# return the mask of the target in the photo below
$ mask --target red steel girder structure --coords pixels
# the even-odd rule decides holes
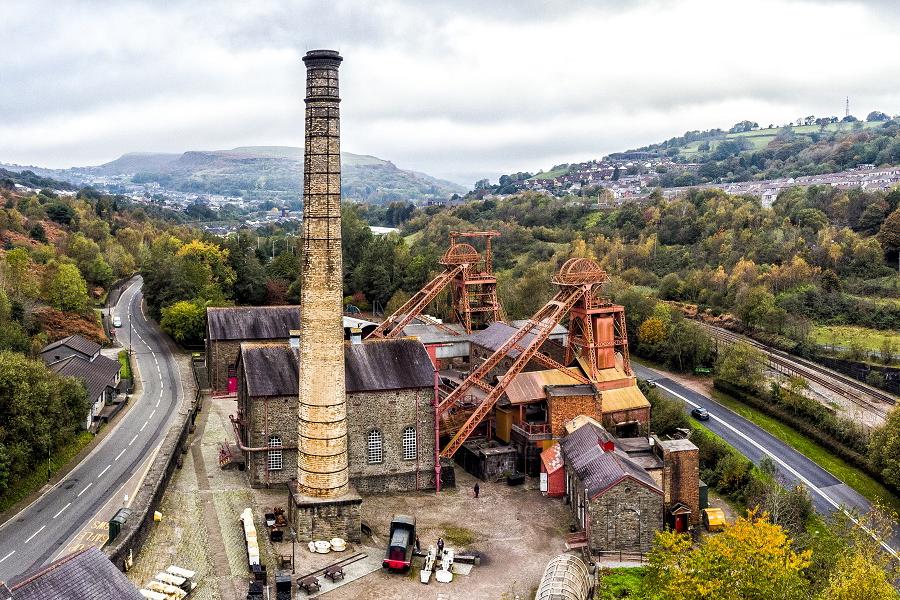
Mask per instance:
[[[507,341],[480,365],[438,405],[438,417],[446,412],[474,386],[485,389],[484,377],[489,373],[514,349],[520,352],[506,373],[488,393],[441,452],[441,457],[452,457],[493,408],[511,381],[525,368],[529,361],[539,355],[539,349],[549,337],[553,329],[581,300],[582,307],[586,309],[594,304],[594,286],[608,282],[607,274],[593,261],[588,259],[569,259],[552,281],[561,288],[556,295]],[[541,354],[541,358],[554,362],[554,368],[562,367],[567,373],[571,370]]]
[[[590,297],[581,305],[575,307],[571,312],[569,324],[568,342],[566,349],[565,361],[568,365],[575,357],[583,358],[582,364],[591,380],[596,380],[599,374],[599,370],[613,366],[616,351],[622,354],[623,366],[626,375],[632,375],[630,363],[625,315],[623,306],[613,304],[606,299]],[[612,331],[602,332],[603,327],[611,327]]]
[[[452,280],[458,274],[464,269],[465,264],[459,264],[454,267],[448,267],[440,274],[427,284],[369,334],[369,337],[380,338],[394,338],[402,335],[403,329],[424,310],[427,306]]]
[[[471,333],[475,325],[484,325],[503,320],[503,312],[497,293],[497,281],[493,271],[492,238],[500,236],[500,232],[494,231],[460,232],[454,231],[450,233],[451,247],[458,244],[458,238],[480,238],[485,240],[485,250],[483,260],[468,265],[455,277],[451,288],[453,308],[451,318],[462,325],[467,333]]]

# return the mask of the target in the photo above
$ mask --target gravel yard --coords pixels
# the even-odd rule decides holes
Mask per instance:
[[[296,575],[305,574],[359,551],[375,554],[378,560],[385,547],[390,518],[397,513],[415,515],[423,551],[441,535],[449,547],[481,552],[485,560],[467,576],[456,576],[451,584],[432,582],[428,586],[420,584],[416,567],[410,574],[391,574],[379,570],[319,596],[326,600],[374,598],[392,599],[481,598],[512,600],[532,597],[548,559],[564,551],[564,540],[572,521],[568,508],[558,499],[544,498],[537,490],[537,479],[528,480],[524,486],[510,487],[503,483],[481,483],[481,495],[476,501],[471,490],[476,480],[457,467],[457,488],[435,492],[366,496],[362,505],[362,520],[371,527],[375,536],[341,554],[313,555],[306,548],[306,540],[299,540],[296,549]],[[269,544],[261,519],[273,506],[285,506],[287,495],[284,489],[250,490],[243,472],[232,470],[224,471],[218,467],[218,445],[231,435],[228,414],[236,409],[232,399],[206,399],[191,449],[185,456],[183,468],[176,473],[162,503],[163,520],[152,533],[127,576],[141,586],[157,572],[174,563],[198,572],[199,586],[192,597],[202,600],[244,600],[247,590],[246,552],[238,519],[239,512],[249,506],[257,516],[261,555],[273,582],[278,554],[291,554],[291,543]]]

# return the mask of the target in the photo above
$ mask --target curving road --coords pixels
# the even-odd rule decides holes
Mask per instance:
[[[766,456],[775,463],[778,475],[782,481],[789,485],[804,485],[809,491],[815,510],[821,514],[828,515],[845,508],[865,513],[871,509],[871,504],[866,498],[798,451],[758,426],[708,397],[685,387],[665,377],[665,373],[631,362],[635,373],[640,379],[652,379],[659,390],[684,402],[688,409],[702,407],[709,411],[711,419],[703,424],[757,465]],[[894,535],[882,546],[897,558],[900,545],[900,532],[895,528]]]
[[[12,581],[31,568],[45,564],[70,547],[72,540],[98,546],[105,540],[104,523],[94,521],[95,515],[105,510],[114,512],[123,503],[123,494],[132,489],[129,484],[140,479],[149,460],[162,441],[185,396],[181,376],[167,337],[143,314],[141,289],[142,281],[138,276],[124,292],[115,308],[115,314],[122,318],[122,327],[117,330],[120,344],[129,347],[129,327],[133,326],[132,341],[137,375],[141,383],[141,391],[132,397],[130,409],[90,454],[62,480],[47,490],[36,500],[0,527],[0,581]],[[95,533],[78,533],[92,525]]]

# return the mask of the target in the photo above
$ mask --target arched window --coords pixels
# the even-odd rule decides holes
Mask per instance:
[[[416,458],[417,452],[417,445],[416,432],[414,427],[407,427],[403,430],[402,437],[402,456],[404,460],[412,460]]]
[[[383,462],[383,437],[381,432],[377,430],[371,430],[367,436],[367,458],[369,464],[378,464]]]
[[[275,436],[271,436],[269,439],[268,462],[268,468],[271,472],[283,469],[283,450],[281,449],[283,445],[281,437]]]

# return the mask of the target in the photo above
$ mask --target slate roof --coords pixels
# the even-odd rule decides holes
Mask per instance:
[[[60,339],[45,346],[41,351],[41,355],[60,347],[67,347],[88,356],[92,356],[99,352],[101,348],[100,344],[85,338],[77,334]]]
[[[13,600],[144,600],[137,588],[113,564],[101,551],[94,547],[86,549],[66,556],[40,569],[27,573],[10,586]]]
[[[500,349],[519,329],[502,322],[494,322],[485,329],[475,332],[471,336],[471,342],[489,350],[494,352]],[[535,333],[529,333],[521,340],[519,345],[524,348],[534,339]],[[513,358],[517,357],[520,353],[517,349],[510,350],[509,356]]]
[[[566,373],[554,369],[518,373],[509,383],[506,388],[505,393],[510,403],[514,405],[532,403],[546,398],[545,386],[568,385],[575,384],[579,382]]]
[[[347,393],[434,387],[434,369],[427,352],[419,341],[410,339],[373,340],[358,344],[345,344],[345,384]],[[285,344],[243,343],[241,347],[239,365],[250,396],[292,396],[299,394],[299,352]]]
[[[209,340],[265,340],[288,339],[290,330],[300,328],[299,306],[289,306],[239,307],[211,307],[207,309],[207,331]]]
[[[94,402],[107,387],[116,387],[116,376],[121,368],[118,361],[100,355],[90,362],[75,355],[68,358],[49,365],[49,369],[62,376],[73,377],[80,379],[84,382],[90,401]]]
[[[630,459],[625,453],[618,450],[604,451],[600,444],[607,441],[616,443],[616,439],[604,429],[588,422],[562,439],[560,443],[565,462],[575,471],[576,475],[585,487],[589,498],[594,498],[625,479],[631,479],[661,495],[662,491],[645,469]]]
[[[284,340],[290,338],[290,330],[298,330],[300,326],[299,305],[294,305],[280,306],[220,307],[207,307],[207,336],[210,341],[245,340]],[[344,316],[342,320],[344,328],[358,327],[364,330],[374,328],[376,324],[356,318]]]

